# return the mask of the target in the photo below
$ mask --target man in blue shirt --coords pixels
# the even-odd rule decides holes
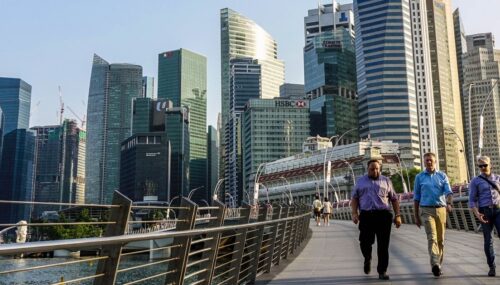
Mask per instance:
[[[495,254],[492,236],[493,227],[496,227],[497,232],[500,233],[500,176],[496,175],[491,172],[491,165],[490,158],[486,156],[480,156],[477,163],[480,170],[481,174],[473,179],[469,186],[469,206],[477,218],[482,224],[482,229],[484,240],[484,250],[489,268],[488,276],[496,276]]]
[[[352,198],[351,202],[352,210],[352,219],[355,224],[359,224],[359,229],[360,233],[359,238],[361,251],[364,258],[364,273],[369,274],[371,270],[372,247],[377,237],[377,251],[378,261],[377,270],[379,274],[379,279],[384,280],[390,280],[386,272],[388,267],[389,257],[389,245],[392,221],[391,204],[395,214],[394,222],[397,229],[401,226],[401,221],[399,205],[399,201],[393,187],[390,179],[380,174],[381,170],[381,163],[377,160],[373,159],[367,162],[368,174],[360,178],[357,182],[352,191]]]
[[[430,257],[430,262],[434,276],[439,277],[442,273],[441,267],[443,260],[445,231],[446,225],[447,211],[452,211],[452,203],[453,195],[448,178],[445,173],[436,169],[436,155],[433,153],[425,153],[424,160],[426,169],[417,175],[415,179],[414,190],[414,217],[417,225],[420,229],[423,220],[428,242],[428,250]]]

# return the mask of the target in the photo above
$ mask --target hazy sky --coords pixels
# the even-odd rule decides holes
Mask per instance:
[[[58,123],[57,114],[59,108],[58,85],[62,87],[65,104],[82,116],[86,111],[84,104],[87,100],[93,52],[113,63],[131,63],[143,66],[144,75],[157,77],[157,55],[164,51],[185,48],[206,56],[208,60],[208,124],[216,125],[216,110],[220,111],[220,9],[228,7],[252,19],[270,33],[278,42],[278,57],[285,61],[286,82],[303,83],[303,19],[308,10],[317,6],[317,0],[155,0],[106,0],[70,0],[0,0],[0,77],[19,77],[32,85],[32,109],[31,126],[54,124]],[[486,32],[491,32],[500,38],[500,0],[452,0],[454,8],[459,6],[467,34]],[[64,117],[75,118],[67,109]],[[343,0],[338,2],[345,3],[350,1]]]

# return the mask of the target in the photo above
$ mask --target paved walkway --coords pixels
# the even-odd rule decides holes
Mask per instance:
[[[487,277],[488,267],[484,256],[482,235],[471,233],[448,230],[446,234],[445,253],[443,268],[444,275],[438,279],[434,278],[430,269],[425,232],[423,228],[419,230],[415,225],[402,225],[399,230],[393,227],[390,248],[390,261],[388,270],[391,280],[387,281],[378,280],[378,275],[376,271],[376,249],[373,249],[372,271],[371,275],[365,275],[362,268],[363,260],[359,247],[357,226],[348,221],[333,221],[329,227],[318,227],[311,221],[312,236],[306,245],[297,255],[290,258],[278,267],[274,267],[270,274],[265,274],[259,277],[256,284],[282,285],[287,284],[315,285],[322,284],[466,284],[500,284],[500,265],[497,269],[497,277]],[[497,254],[497,264],[500,264],[500,240],[495,237],[495,247]]]

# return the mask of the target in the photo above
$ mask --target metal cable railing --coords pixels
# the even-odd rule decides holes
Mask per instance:
[[[22,226],[31,228],[60,226],[67,227],[87,225],[106,228],[101,236],[82,238],[4,244],[0,245],[0,257],[9,259],[15,256],[50,252],[63,249],[69,251],[89,250],[95,252],[97,256],[75,260],[66,259],[42,265],[11,266],[5,269],[0,268],[0,280],[15,280],[15,276],[27,271],[34,272],[62,267],[78,266],[82,264],[94,269],[89,272],[77,270],[61,279],[54,275],[55,280],[39,284],[66,284],[91,282],[95,284],[114,284],[119,280],[119,284],[137,284],[143,282],[159,282],[163,284],[245,284],[254,282],[257,275],[268,272],[272,266],[293,252],[305,238],[310,218],[310,210],[308,206],[300,205],[279,205],[254,207],[246,206],[234,209],[227,209],[220,201],[214,201],[213,205],[206,207],[200,207],[184,197],[179,207],[145,206],[136,205],[116,191],[112,205],[104,205],[109,211],[107,221],[75,222],[28,223]],[[175,211],[175,219],[132,220],[131,209],[138,209]],[[132,229],[135,224],[145,228]],[[35,280],[29,284],[36,284],[36,274],[32,274]],[[21,226],[16,224],[4,224],[8,226]]]

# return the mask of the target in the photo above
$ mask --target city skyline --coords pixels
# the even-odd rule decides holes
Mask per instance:
[[[268,31],[278,43],[278,57],[285,62],[285,82],[304,83],[302,49],[304,45],[303,20],[309,10],[317,6],[317,1],[301,1],[292,6],[287,5],[288,17],[277,22],[274,15],[288,2],[282,1],[222,1],[205,3],[196,1],[176,3],[174,8],[161,1],[152,1],[146,5],[130,1],[101,3],[99,11],[87,2],[71,3],[56,1],[50,4],[31,1],[20,3],[11,2],[0,10],[0,22],[4,28],[5,42],[14,43],[4,47],[0,57],[0,76],[21,78],[33,86],[32,97],[32,114],[30,126],[54,124],[59,121],[57,113],[59,108],[58,86],[61,85],[64,102],[81,117],[87,112],[82,101],[87,101],[93,52],[99,54],[113,62],[126,62],[144,66],[144,76],[157,77],[157,54],[166,50],[186,48],[207,57],[207,109],[220,111],[220,43],[219,10],[226,7],[233,9],[251,19]],[[500,8],[500,3],[486,0],[478,1],[452,0],[453,9],[459,7],[463,18],[466,35],[490,32],[500,37],[500,19],[493,14]],[[98,19],[104,14],[112,24],[105,29],[100,29]],[[207,116],[207,125],[216,125],[216,111]],[[179,26],[174,24],[188,16],[191,24]],[[65,117],[70,118],[76,117],[66,110]],[[23,21],[18,20],[19,11],[23,12]],[[479,17],[488,21],[475,21]],[[348,3],[353,1],[337,1],[341,3]],[[321,1],[323,5],[331,2]]]

